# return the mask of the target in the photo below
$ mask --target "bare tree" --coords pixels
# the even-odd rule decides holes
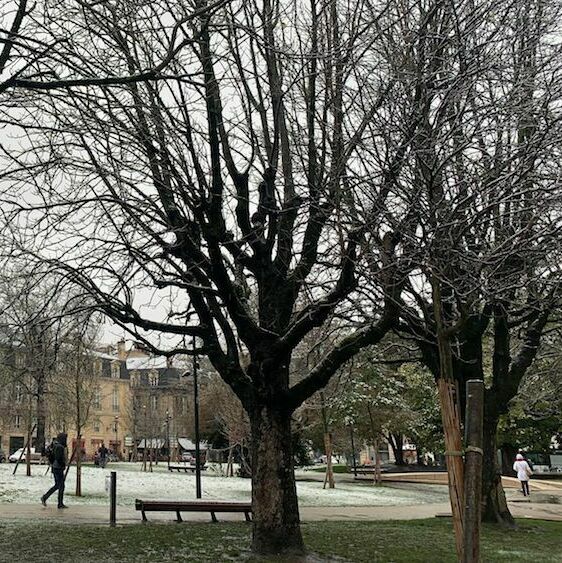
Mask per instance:
[[[394,244],[387,236],[368,245],[372,273],[378,263],[379,301],[364,324],[340,331],[335,344],[300,381],[290,381],[291,356],[307,334],[328,322],[335,311],[351,308],[363,274],[361,253],[366,229],[354,211],[355,192],[366,183],[361,156],[369,125],[387,102],[394,83],[378,56],[379,22],[387,7],[363,0],[354,5],[334,0],[326,3],[266,0],[262,3],[235,2],[190,21],[194,43],[168,66],[172,74],[161,82],[131,83],[122,89],[80,87],[63,96],[54,91],[35,100],[37,121],[26,129],[36,152],[14,159],[14,171],[32,170],[39,200],[8,198],[20,221],[26,216],[26,232],[18,231],[18,243],[87,290],[96,299],[98,308],[161,354],[194,353],[186,340],[198,338],[197,354],[207,354],[214,367],[242,401],[251,423],[254,528],[253,547],[256,552],[302,552],[289,423],[295,408],[327,383],[335,371],[360,348],[378,341],[393,324],[400,281],[393,272]],[[102,75],[112,59],[126,60],[132,75],[160,48],[153,36],[134,33],[137,22],[132,13],[125,32],[107,37],[97,71]],[[166,314],[151,313],[146,301],[165,303]],[[376,205],[383,206],[388,196],[388,186],[382,181]],[[385,178],[396,159],[392,156],[375,176]],[[166,346],[160,346],[150,334],[165,334]],[[55,226],[66,242],[48,236]],[[169,16],[163,5],[161,20]]]
[[[4,79],[0,83],[0,94],[20,89],[44,91],[54,89],[66,89],[78,86],[99,86],[110,87],[146,81],[155,81],[165,78],[168,68],[179,53],[198,39],[188,33],[192,21],[227,4],[229,0],[218,0],[208,5],[189,1],[180,3],[169,28],[153,25],[163,11],[163,4],[159,1],[140,6],[129,0],[93,3],[69,0],[53,3],[46,0],[31,3],[27,0],[3,0],[1,4],[2,24],[0,31],[0,73]],[[111,59],[101,56],[108,41],[124,41],[132,33],[151,37],[158,46],[151,58],[132,72],[127,58]],[[97,49],[97,57],[90,57],[93,46]]]
[[[405,283],[400,298],[401,332],[418,343],[423,359],[438,380],[444,416],[445,435],[459,557],[462,553],[462,421],[465,381],[474,377],[487,382],[484,422],[484,467],[483,472],[484,518],[512,524],[496,464],[496,430],[499,416],[505,412],[523,376],[535,358],[547,321],[560,304],[560,190],[557,169],[560,156],[560,51],[551,39],[559,24],[559,10],[556,2],[448,2],[412,3],[402,19],[402,34],[388,44],[388,61],[393,61],[399,85],[392,117],[396,125],[383,136],[385,146],[395,145],[409,131],[402,145],[408,156],[392,178],[393,204],[385,216],[391,236],[398,241]]]
[[[91,315],[83,314],[73,316],[71,329],[66,332],[59,356],[56,368],[56,374],[52,383],[52,394],[59,403],[61,409],[71,423],[67,427],[73,429],[75,437],[73,450],[70,462],[74,461],[76,466],[76,496],[82,496],[82,434],[84,429],[89,422],[92,408],[99,385],[99,381],[94,365],[95,358],[92,352],[99,321],[94,320]]]
[[[69,286],[62,278],[50,277],[40,270],[32,272],[28,264],[5,272],[0,287],[0,325],[6,350],[5,361],[13,394],[11,398],[18,405],[26,405],[25,414],[27,433],[30,437],[33,425],[36,433],[35,447],[38,453],[44,450],[48,418],[47,405],[51,384],[59,357],[60,346],[72,325],[71,319],[74,297],[69,291]]]

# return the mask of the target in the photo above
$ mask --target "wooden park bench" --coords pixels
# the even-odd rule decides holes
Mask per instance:
[[[146,512],[176,512],[176,518],[178,522],[182,522],[181,512],[210,512],[211,516],[213,522],[217,522],[216,513],[244,513],[246,521],[251,521],[250,514],[252,510],[250,502],[207,501],[169,501],[145,500],[135,499],[135,506],[136,510],[141,511],[143,523],[147,521]]]
[[[195,465],[169,465],[168,467],[169,471],[173,472],[174,471],[179,471],[177,472],[183,471],[187,473],[189,471],[193,473],[197,470]],[[200,467],[201,471],[205,471],[207,466],[203,465]]]

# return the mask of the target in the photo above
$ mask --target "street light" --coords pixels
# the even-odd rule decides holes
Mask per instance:
[[[170,466],[170,438],[169,427],[170,419],[169,412],[170,411],[166,410],[166,432],[167,452],[167,457],[168,469]]]
[[[117,459],[119,459],[118,446],[118,428],[119,416],[116,415],[114,418],[114,422],[115,442],[115,452]]]
[[[194,419],[195,433],[196,481],[196,498],[198,499],[202,498],[201,481],[200,448],[200,439],[199,416],[198,376],[198,366],[197,355],[195,354],[196,346],[196,338],[194,335],[193,340],[193,374],[194,396]]]
[[[144,437],[143,458],[143,463],[142,470],[146,472],[147,449],[147,415],[146,404],[142,404],[143,414],[143,433]]]
[[[195,464],[196,486],[196,498],[202,498],[200,453],[200,440],[199,407],[198,384],[198,358],[196,354],[196,338],[194,335],[192,344],[193,348],[193,370],[194,418],[195,446]],[[182,377],[186,377],[190,374],[187,370]]]

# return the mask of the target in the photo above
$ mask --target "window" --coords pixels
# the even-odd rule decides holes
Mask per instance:
[[[116,361],[111,364],[111,377],[114,379],[119,379],[120,375],[120,363]]]
[[[14,418],[14,426],[16,429],[20,429],[21,425],[21,417],[20,415],[16,415]]]
[[[130,383],[131,387],[135,387],[139,385],[140,383],[140,373],[136,370],[131,372],[130,379]]]
[[[24,368],[26,363],[25,358],[25,353],[23,352],[16,352],[15,355],[15,364],[17,368]]]
[[[157,396],[155,395],[151,395],[150,398],[150,404],[151,410],[156,411],[157,409],[158,403]]]
[[[149,385],[153,387],[154,387],[158,386],[159,380],[159,376],[157,370],[153,370],[149,373],[148,377]]]
[[[119,394],[117,386],[116,385],[113,389],[112,396],[112,407],[113,411],[119,411]]]
[[[187,397],[183,396],[181,398],[181,413],[184,415],[188,414],[187,413]]]
[[[99,433],[101,428],[101,424],[99,420],[95,420],[93,423],[93,431],[97,433]]]
[[[94,393],[93,402],[93,407],[96,411],[101,409],[101,394],[100,389],[96,389]]]
[[[22,402],[23,395],[22,388],[21,384],[17,383],[15,389],[15,402],[19,404]]]

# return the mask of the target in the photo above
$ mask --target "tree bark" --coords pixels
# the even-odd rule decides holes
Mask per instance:
[[[395,434],[389,433],[389,442],[393,451],[395,459],[395,464],[399,466],[404,466],[405,464],[403,449],[403,436],[401,433]]]
[[[45,445],[46,439],[45,435],[46,427],[46,376],[42,373],[36,377],[37,390],[36,393],[36,418],[37,422],[36,427],[36,438],[35,451],[41,453],[42,457],[45,450]]]
[[[334,471],[333,473],[332,454],[333,450],[332,443],[332,436],[329,431],[324,433],[324,440],[326,459],[326,471],[323,488],[325,489],[327,484],[330,489],[335,488]]]
[[[509,510],[504,490],[501,481],[501,474],[497,459],[497,442],[496,437],[498,418],[485,413],[483,431],[483,451],[482,498],[483,511],[482,514],[482,521],[497,523],[509,527],[515,527],[515,521]]]
[[[252,468],[253,552],[260,554],[300,555],[304,553],[304,545],[300,529],[300,523],[295,480],[290,423],[291,414],[261,405],[255,407],[250,415],[252,434],[251,440]]]
[[[325,490],[327,483],[330,489],[335,488],[335,483],[333,471],[332,456],[333,447],[332,446],[332,436],[330,431],[326,406],[323,391],[320,394],[322,419],[324,432],[324,441],[326,460],[326,470],[323,488],[324,488]]]
[[[382,483],[381,465],[380,446],[380,441],[377,437],[374,442],[375,454],[375,464],[374,481],[376,485],[381,485]]]
[[[500,446],[501,456],[501,474],[504,475],[515,477],[516,473],[513,469],[513,462],[518,452],[518,448],[510,444],[505,444]]]

